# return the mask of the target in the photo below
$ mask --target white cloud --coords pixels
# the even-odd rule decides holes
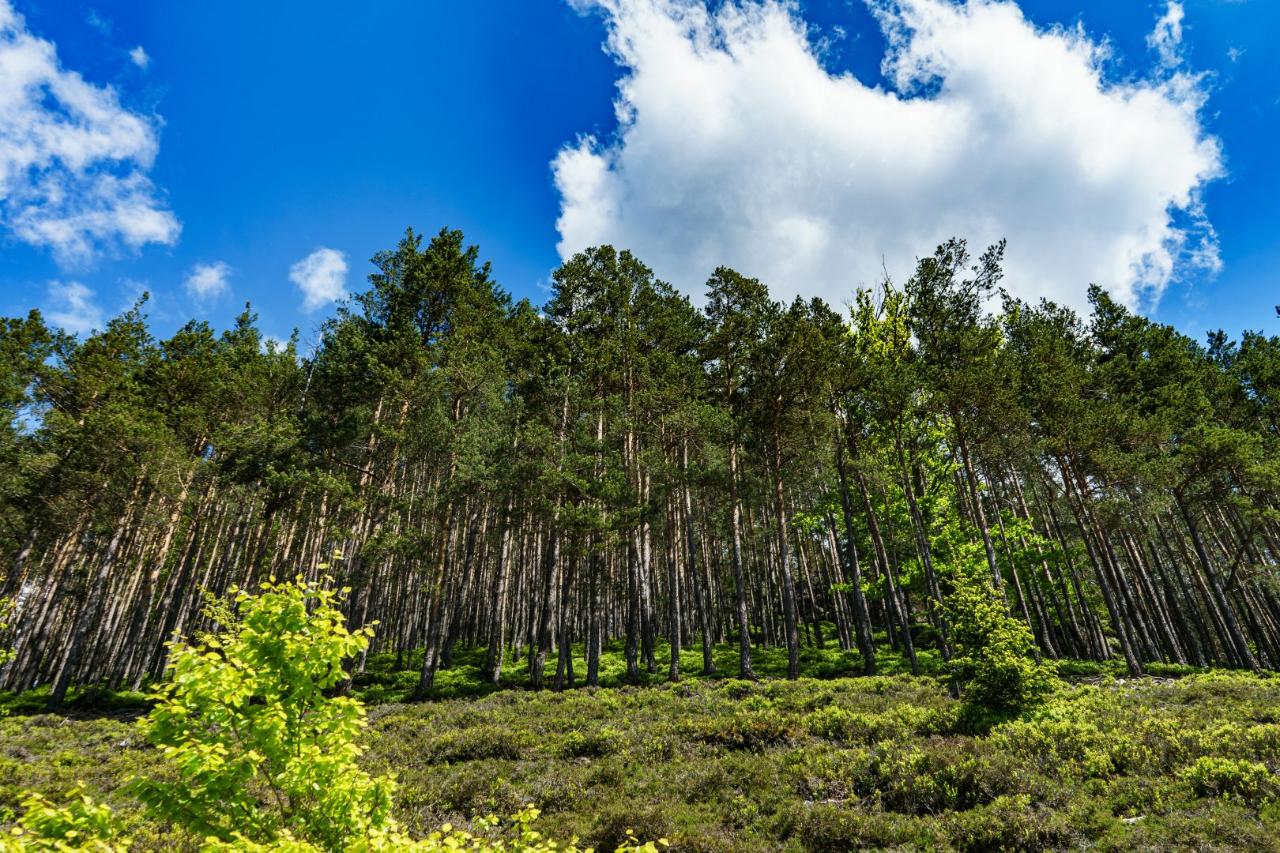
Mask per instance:
[[[51,249],[61,264],[82,265],[102,250],[122,246],[135,250],[148,243],[173,244],[181,226],[148,176],[158,149],[155,121],[122,107],[114,89],[90,85],[79,74],[61,67],[54,43],[33,36],[7,0],[0,0],[0,227],[8,228],[17,239],[35,246]]]
[[[149,66],[151,59],[143,47],[140,45],[129,51],[130,60],[141,70],[146,70]]]
[[[221,260],[213,263],[199,263],[194,266],[185,281],[184,285],[188,293],[193,297],[200,300],[205,300],[223,295],[228,292],[229,288],[228,280],[232,272],[230,266]]]
[[[624,70],[616,102],[620,130],[609,142],[585,135],[559,152],[552,165],[562,199],[560,255],[605,242],[631,248],[661,276],[695,294],[718,263],[767,281],[777,297],[815,293],[837,303],[881,276],[882,259],[899,282],[914,267],[914,259],[952,235],[966,237],[978,248],[1007,236],[1006,285],[1023,298],[1049,297],[1080,308],[1088,283],[1099,283],[1129,305],[1152,304],[1177,272],[1194,264],[1217,268],[1216,240],[1200,204],[1200,189],[1223,172],[1220,144],[1204,132],[1198,116],[1204,98],[1201,78],[1166,67],[1149,78],[1110,82],[1105,77],[1106,48],[1077,29],[1038,29],[1010,1],[975,0],[963,6],[944,0],[867,0],[890,42],[882,64],[889,90],[825,71],[795,6],[773,0],[726,2],[713,13],[697,0],[594,0],[609,25],[608,47]]]
[[[81,283],[72,281],[66,282],[53,281],[48,284],[47,302],[48,308],[46,315],[50,322],[73,334],[87,333],[104,325],[101,309],[96,305],[94,292]]]
[[[303,310],[311,312],[330,302],[340,300],[345,294],[344,288],[348,266],[344,253],[331,248],[319,248],[290,267],[289,278],[304,295]]]
[[[1165,13],[1157,22],[1153,30],[1147,37],[1147,45],[1158,53],[1162,65],[1172,67],[1180,62],[1180,48],[1182,40],[1182,22],[1186,14],[1181,3],[1174,0],[1168,0]]]

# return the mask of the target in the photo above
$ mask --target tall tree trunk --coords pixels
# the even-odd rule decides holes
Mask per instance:
[[[787,533],[788,521],[782,472],[781,436],[775,432],[773,450],[773,487],[775,522],[777,530],[778,563],[782,581],[785,633],[785,639],[788,655],[788,679],[799,678],[799,649],[796,593],[793,575],[789,564],[788,537]]]
[[[512,537],[512,515],[515,495],[509,493],[503,513],[499,552],[491,588],[489,612],[490,620],[490,628],[485,669],[491,683],[495,685],[500,684],[505,642],[507,589]]]
[[[953,423],[963,465],[964,477],[973,507],[975,520],[980,532],[984,547],[984,551],[995,588],[1003,597],[1005,596],[1003,579],[997,561],[989,526],[980,493],[978,480],[966,439],[957,419],[953,416]],[[1004,603],[1007,609],[1007,597]]]
[[[729,448],[730,529],[730,558],[735,584],[737,619],[739,638],[739,677],[748,680],[756,680],[752,664],[750,627],[745,576],[742,553],[742,530],[741,505],[738,489],[738,441],[732,437]]]
[[[1071,471],[1064,457],[1059,457],[1058,462],[1068,496],[1075,495],[1076,500],[1072,505],[1089,556],[1094,565],[1103,597],[1115,632],[1119,640],[1130,674],[1137,677],[1143,674],[1142,667],[1135,652],[1124,617],[1120,610],[1116,597],[1098,552],[1098,547],[1091,542],[1087,527],[1091,519],[1087,502],[1083,492],[1077,494]]]
[[[850,578],[856,640],[863,662],[863,674],[873,675],[876,671],[875,648],[869,612],[863,589],[861,571],[855,541],[852,508],[848,488],[842,439],[837,435],[835,456],[840,492],[842,513],[845,531],[845,556]]]
[[[1194,550],[1209,584],[1215,600],[1225,621],[1228,634],[1238,656],[1248,668],[1256,672],[1260,671],[1260,667],[1244,636],[1231,603],[1227,597],[1221,582],[1210,561],[1193,514],[1182,495],[1175,493],[1175,500],[1190,535]]]

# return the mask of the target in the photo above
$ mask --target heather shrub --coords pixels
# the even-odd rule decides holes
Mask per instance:
[[[1278,786],[1274,776],[1263,763],[1253,761],[1207,756],[1202,756],[1182,772],[1182,776],[1191,786],[1197,795],[1207,797],[1237,798],[1253,806],[1276,796]]]
[[[778,712],[770,711],[753,711],[711,718],[694,724],[695,736],[703,742],[732,749],[757,751],[789,742],[795,734],[795,727],[791,720]]]

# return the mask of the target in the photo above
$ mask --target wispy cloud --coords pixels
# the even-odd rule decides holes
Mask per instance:
[[[103,35],[108,36],[112,33],[112,24],[111,20],[94,9],[91,8],[86,11],[84,19],[86,24]]]
[[[148,175],[158,150],[156,120],[125,109],[113,88],[91,85],[75,72],[61,67],[55,44],[31,34],[8,0],[0,0],[0,225],[20,241],[50,250],[62,265],[84,266],[98,253],[121,247],[136,250],[149,243],[172,244],[178,237],[181,225]]]
[[[1158,53],[1162,66],[1171,67],[1181,62],[1180,52],[1183,34],[1182,23],[1185,17],[1185,11],[1182,3],[1175,0],[1168,0],[1165,13],[1159,18],[1153,30],[1147,37],[1147,45]]]
[[[304,295],[303,309],[309,313],[327,304],[341,299],[345,294],[345,283],[348,267],[344,253],[332,248],[320,248],[291,266],[289,274],[290,279]]]
[[[140,45],[129,51],[129,56],[134,65],[142,70],[146,70],[149,66],[151,59],[143,47]]]
[[[46,317],[53,324],[73,334],[85,334],[104,325],[101,309],[96,305],[94,292],[81,283],[73,281],[64,282],[53,281],[48,284]]]

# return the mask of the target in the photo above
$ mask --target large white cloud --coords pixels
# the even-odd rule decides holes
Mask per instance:
[[[319,248],[290,267],[289,278],[304,295],[303,309],[309,313],[330,302],[337,301],[346,296],[344,288],[348,267],[344,253],[333,248]]]
[[[1081,307],[1088,283],[1099,283],[1130,305],[1151,305],[1175,275],[1191,266],[1218,267],[1217,245],[1198,197],[1204,184],[1223,173],[1221,145],[1202,128],[1203,81],[1176,61],[1182,7],[1172,4],[1151,44],[1159,59],[1147,77],[1107,80],[1105,47],[1078,29],[1038,29],[1012,1],[976,0],[961,6],[945,0],[868,0],[889,41],[883,67],[890,91],[826,71],[795,6],[773,0],[729,0],[712,13],[698,0],[578,0],[603,11],[608,25],[608,47],[624,70],[616,100],[619,132],[607,142],[585,135],[558,153],[552,168],[562,198],[560,255],[605,242],[632,248],[663,277],[696,295],[713,267],[724,263],[767,281],[776,295],[817,294],[842,303],[856,286],[874,284],[885,265],[898,281],[911,270],[916,259],[950,236],[966,237],[977,247],[1008,237],[1006,286],[1026,299],[1044,296]]]
[[[21,241],[51,250],[61,263],[82,264],[104,248],[123,246],[134,249],[149,243],[173,244],[181,226],[148,176],[158,148],[155,121],[122,107],[113,88],[90,85],[79,74],[61,67],[54,43],[33,36],[7,0],[0,0],[0,225]]]

